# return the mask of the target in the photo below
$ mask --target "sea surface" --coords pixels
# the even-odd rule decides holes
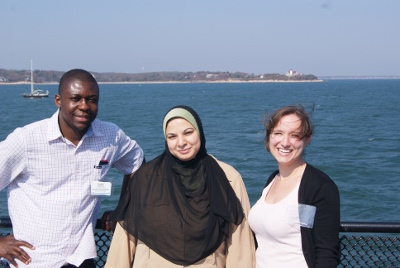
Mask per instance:
[[[242,174],[252,205],[256,202],[268,177],[277,167],[276,162],[264,148],[264,128],[262,123],[265,114],[285,105],[300,104],[313,112],[312,119],[315,126],[315,133],[311,143],[306,150],[306,161],[327,173],[337,183],[341,197],[341,221],[400,221],[399,205],[400,197],[400,79],[374,80],[330,80],[314,83],[249,83],[183,84],[100,84],[100,101],[98,118],[116,123],[144,149],[146,157],[149,161],[164,150],[164,140],[162,132],[162,118],[166,111],[174,105],[184,104],[193,107],[199,114],[202,119],[207,141],[206,147],[209,153],[235,167]],[[35,87],[49,90],[51,97],[44,99],[25,99],[20,97],[20,93],[29,91],[29,85],[0,85],[0,141],[4,140],[15,128],[50,116],[57,110],[53,100],[57,90],[57,85],[44,85]],[[122,175],[115,170],[108,176],[114,181],[113,195],[102,200],[102,211],[113,209],[119,197]],[[0,217],[8,216],[6,196],[6,188],[0,191]]]

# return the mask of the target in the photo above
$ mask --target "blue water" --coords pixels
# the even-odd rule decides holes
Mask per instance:
[[[256,202],[267,177],[276,167],[275,161],[263,147],[264,131],[262,120],[265,113],[289,104],[303,104],[307,109],[315,105],[313,117],[315,132],[312,142],[306,151],[306,161],[328,173],[338,186],[341,196],[341,221],[400,221],[398,206],[400,199],[398,192],[400,177],[400,80],[328,80],[320,83],[262,83],[218,84],[146,84],[100,85],[101,90],[99,118],[116,123],[141,145],[145,152],[147,159],[151,159],[161,153],[164,147],[161,123],[164,113],[173,105],[184,104],[194,107],[202,118],[207,141],[207,149],[211,154],[235,167],[243,176],[252,204]],[[28,85],[0,85],[0,140],[4,140],[8,134],[15,128],[52,115],[56,109],[53,98],[57,90],[57,85],[45,85],[41,87],[50,91],[50,99],[24,99],[19,96],[21,92],[30,90]],[[116,205],[119,195],[121,174],[113,171],[110,175],[114,183],[113,196],[103,199],[102,210],[112,209]],[[1,190],[0,195],[0,216],[7,216],[6,190]]]

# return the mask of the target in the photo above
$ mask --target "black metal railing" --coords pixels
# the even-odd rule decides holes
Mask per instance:
[[[339,267],[400,267],[400,222],[341,222],[340,234],[341,256]]]
[[[340,232],[341,260],[338,267],[400,267],[400,222],[341,222]],[[101,230],[101,223],[99,219],[96,228],[95,237],[98,255],[96,259],[97,267],[104,267],[112,236],[109,232]],[[9,218],[0,218],[0,228],[11,229],[11,222]],[[3,237],[11,232],[6,233],[0,233]]]

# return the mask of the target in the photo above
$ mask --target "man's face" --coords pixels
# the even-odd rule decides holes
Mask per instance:
[[[97,116],[98,109],[99,91],[97,84],[90,82],[77,80],[75,79],[60,90],[60,95],[55,95],[55,102],[59,109],[59,123],[60,129],[64,137],[73,142],[81,139]]]

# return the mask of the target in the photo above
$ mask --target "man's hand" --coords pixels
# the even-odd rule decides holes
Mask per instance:
[[[113,212],[111,211],[105,211],[101,219],[101,221],[102,229],[110,232],[113,233],[116,227],[116,222],[110,221],[109,220],[109,215]]]
[[[24,241],[16,240],[13,235],[9,235],[4,237],[0,237],[0,257],[6,258],[8,261],[16,267],[18,267],[17,263],[16,263],[15,259],[19,259],[21,261],[26,264],[30,264],[31,260],[30,256],[20,247],[26,247],[32,250],[36,249],[30,244]]]

